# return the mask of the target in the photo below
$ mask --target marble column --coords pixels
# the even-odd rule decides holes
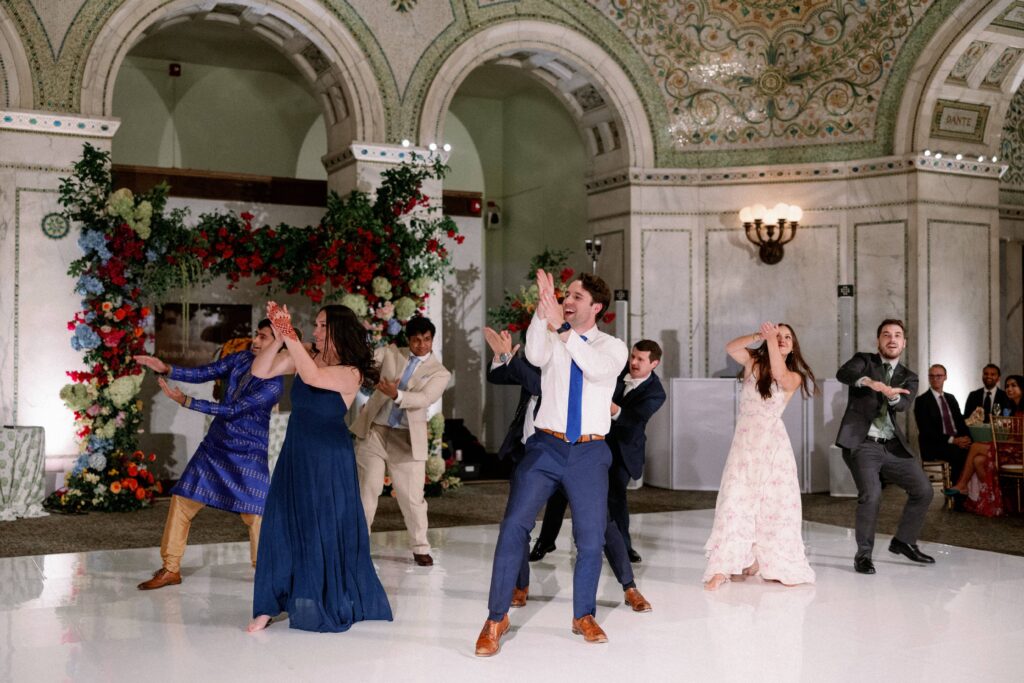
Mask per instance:
[[[70,176],[86,142],[107,151],[120,122],[115,119],[102,119],[34,111],[0,111],[0,274],[0,404],[0,420],[5,424],[45,427],[47,456],[68,456],[76,453],[72,415],[59,400],[59,390],[68,381],[65,372],[81,368],[81,356],[70,347],[67,323],[81,304],[74,292],[74,281],[67,273],[69,263],[80,256],[76,226],[69,225],[59,213],[58,192],[61,177]]]

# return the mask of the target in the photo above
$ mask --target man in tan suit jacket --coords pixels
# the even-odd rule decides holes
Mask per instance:
[[[450,374],[431,352],[436,328],[427,317],[415,317],[405,326],[409,347],[390,346],[376,350],[376,360],[381,363],[381,380],[353,423],[351,430],[356,437],[356,456],[360,485],[360,495],[368,526],[372,528],[379,497],[382,491],[386,469],[390,472],[392,483],[409,535],[414,558],[419,566],[429,566],[433,564],[427,537],[427,505],[424,499],[425,466],[428,455],[427,408],[440,399],[449,382]]]

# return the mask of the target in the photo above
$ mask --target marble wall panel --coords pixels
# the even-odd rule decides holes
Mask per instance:
[[[1000,306],[1001,318],[1001,351],[998,363],[1005,368],[1004,374],[1020,373],[1024,367],[1024,348],[1020,342],[1024,331],[1024,288],[1024,242],[1018,241],[1001,242],[1000,258],[1001,264],[1000,268],[1002,287]]]
[[[14,424],[14,375],[15,371],[13,342],[14,336],[14,284],[15,258],[14,173],[0,171],[0,424]]]
[[[725,344],[735,337],[755,331],[763,320],[789,323],[796,332],[804,356],[819,377],[833,375],[839,364],[839,334],[837,288],[839,281],[839,225],[801,226],[795,239],[786,246],[785,256],[781,263],[771,266],[762,263],[740,229],[710,229],[706,231],[703,316],[705,335],[704,374],[709,377],[734,375],[740,367],[724,352]]]
[[[59,210],[56,188],[48,184],[34,187],[19,186],[15,190],[15,236],[16,246],[14,278],[10,281],[17,290],[14,324],[14,352],[17,356],[14,389],[16,393],[13,418],[17,424],[43,426],[46,432],[46,455],[64,455],[76,452],[72,413],[65,408],[59,397],[60,388],[67,382],[66,371],[83,368],[80,355],[71,348],[66,323],[79,307],[79,297],[73,292],[74,280],[66,274],[70,262],[81,255],[76,241],[71,235],[55,240],[45,236],[40,227],[45,215]]]
[[[664,377],[693,377],[695,317],[695,293],[693,287],[693,270],[696,242],[693,230],[686,228],[644,228],[640,234],[640,293],[633,299],[633,314],[642,315],[639,336],[657,341],[662,347],[664,355],[659,373]]]
[[[855,288],[853,326],[854,350],[874,350],[877,345],[876,330],[880,321],[887,318],[898,318],[907,320],[907,292],[908,288],[907,253],[908,228],[906,220],[855,222],[852,229],[853,249],[853,282]]]
[[[948,375],[947,390],[963,398],[973,389],[983,365],[991,361],[989,351],[992,347],[993,322],[992,315],[992,283],[990,275],[994,266],[991,245],[993,226],[980,222],[928,219],[925,226],[926,261],[925,265],[926,289],[923,303],[927,354],[927,363],[941,363],[946,366]]]

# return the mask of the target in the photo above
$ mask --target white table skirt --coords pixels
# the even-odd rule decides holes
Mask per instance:
[[[48,516],[41,504],[45,496],[45,433],[43,427],[14,427],[4,426],[0,432],[0,521],[10,521],[20,518]]]

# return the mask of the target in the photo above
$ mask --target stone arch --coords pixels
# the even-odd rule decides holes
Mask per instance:
[[[86,59],[81,92],[81,110],[85,115],[111,116],[114,85],[118,71],[129,50],[148,34],[172,24],[191,21],[221,21],[252,31],[284,54],[308,80],[321,103],[327,125],[328,155],[345,149],[354,141],[382,141],[386,138],[387,116],[382,89],[360,44],[343,24],[314,0],[239,0],[198,3],[194,0],[143,0],[125,4],[112,15],[98,34]]]
[[[919,54],[901,97],[892,140],[892,154],[904,155],[927,150],[943,150],[952,154],[960,153],[968,157],[998,157],[1003,125],[1012,99],[1024,79],[1024,21],[1015,21],[1016,15],[1009,14],[1016,4],[1011,0],[991,0],[987,2],[961,3],[943,19]],[[949,101],[966,105],[965,111],[976,111],[985,121],[974,134],[964,130],[960,136],[935,124],[936,118]]]
[[[6,11],[0,6],[0,108],[21,109],[31,109],[33,101],[32,83],[30,66],[17,30]]]
[[[572,113],[590,154],[590,173],[597,174],[633,166],[646,167],[655,165],[655,149],[649,120],[640,97],[629,77],[616,60],[592,40],[571,28],[539,20],[510,20],[488,26],[455,48],[437,69],[426,92],[420,112],[417,131],[418,143],[424,145],[443,140],[445,115],[460,85],[473,70],[485,64],[499,64],[526,69],[552,91]]]

